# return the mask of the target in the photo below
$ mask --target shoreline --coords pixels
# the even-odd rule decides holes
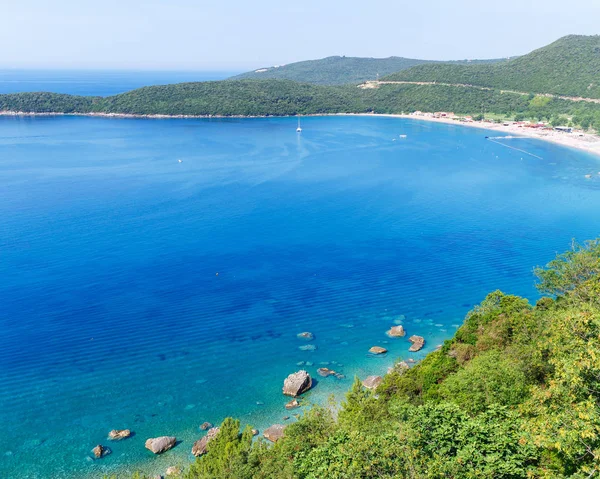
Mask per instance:
[[[339,116],[361,116],[399,118],[491,130],[509,134],[509,136],[517,135],[517,137],[538,139],[567,147],[585,151],[600,157],[600,135],[585,133],[579,130],[575,130],[571,133],[523,127],[512,123],[508,125],[478,121],[463,122],[449,118],[435,118],[432,113],[424,113],[420,115],[409,114],[353,113],[330,113],[299,115],[259,115],[255,116],[249,115],[182,115],[148,114],[108,113],[64,113],[0,111],[0,117],[24,117],[79,116],[105,118],[140,119],[241,119],[264,118],[318,117]]]

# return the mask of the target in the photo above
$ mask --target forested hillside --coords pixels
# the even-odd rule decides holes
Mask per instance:
[[[408,81],[454,83],[476,85],[502,89],[539,93],[549,93],[570,96],[578,96],[590,98],[600,98],[600,35],[592,36],[573,36],[564,37],[549,45],[512,60],[495,64],[479,65],[426,64],[392,74],[383,79],[393,81]]]
[[[547,294],[533,306],[525,299],[495,291],[469,313],[453,338],[419,364],[411,368],[405,363],[398,363],[375,391],[365,389],[357,378],[340,409],[315,407],[308,409],[302,418],[285,429],[284,437],[271,446],[263,441],[253,442],[249,427],[241,431],[239,421],[226,419],[217,437],[208,443],[208,452],[180,475],[187,479],[229,479],[466,478],[593,478],[600,472],[600,241],[596,240],[572,249],[536,271],[540,293]]]
[[[238,80],[233,81],[203,82],[147,87],[111,97],[94,98],[44,93],[27,93],[0,95],[0,111],[75,113],[105,113],[147,115],[246,116],[272,116],[347,113],[399,113],[416,111],[452,111],[458,114],[471,114],[494,113],[514,118],[551,119],[565,123],[570,116],[575,124],[600,128],[600,104],[569,101],[538,96],[503,93],[497,90],[484,90],[437,85],[391,84],[372,89],[363,89],[352,86],[322,86],[298,83],[288,80]]]
[[[358,84],[370,80],[375,80],[378,76],[382,77],[389,74],[407,69],[417,65],[435,63],[428,60],[422,60],[399,57],[380,58],[368,58],[337,56],[333,56],[322,59],[297,62],[281,66],[264,68],[238,75],[231,79],[286,79],[313,84],[324,85]],[[500,60],[476,60],[468,64],[492,63]],[[467,64],[467,60],[450,63]]]

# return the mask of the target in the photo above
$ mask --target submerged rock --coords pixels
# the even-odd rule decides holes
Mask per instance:
[[[401,325],[397,325],[399,326],[394,326],[390,329],[388,330],[386,334],[391,337],[403,337],[407,334],[406,333],[403,326]]]
[[[319,368],[317,371],[318,374],[323,377],[327,377],[332,375],[336,375],[336,371],[330,369],[325,367],[321,367],[323,368]]]
[[[178,475],[181,474],[182,470],[181,467],[177,466],[170,466],[166,471],[166,476]]]
[[[425,341],[423,337],[415,335],[414,335],[409,338],[409,340],[412,344],[409,349],[409,351],[414,352],[418,351],[424,347]]]
[[[283,437],[286,426],[281,424],[275,424],[266,429],[263,433],[263,436],[268,440],[272,442],[276,442],[278,440]]]
[[[381,383],[383,379],[381,376],[368,376],[362,383],[363,386],[368,389],[376,389]]]
[[[206,453],[207,449],[208,443],[218,435],[220,429],[214,427],[208,430],[207,435],[198,440],[194,443],[191,451],[193,455],[197,457],[202,455]]]
[[[176,443],[176,437],[170,436],[161,436],[163,437],[151,438],[147,439],[145,443],[145,447],[155,454],[161,454],[174,447]]]
[[[299,333],[297,336],[299,339],[312,340],[314,339],[314,334],[310,332],[301,332],[303,333]]]
[[[308,345],[299,346],[299,349],[303,351],[315,351],[317,348],[317,346],[313,344],[306,344]]]
[[[208,430],[214,427],[213,426],[210,422],[205,422],[200,425],[200,429],[204,431]]]
[[[304,369],[297,372],[289,375],[284,381],[283,390],[283,394],[294,397],[300,395],[308,390],[312,387],[312,379],[308,373]]]
[[[295,399],[292,400],[285,404],[285,408],[288,410],[296,408],[300,406],[299,402]]]
[[[382,354],[387,353],[387,349],[384,348],[379,346],[374,346],[369,349],[369,351],[370,353],[375,354]]]
[[[111,430],[108,435],[109,440],[116,440],[114,441],[120,440],[131,437],[131,432],[129,429],[119,430],[118,430],[114,429],[116,430]]]

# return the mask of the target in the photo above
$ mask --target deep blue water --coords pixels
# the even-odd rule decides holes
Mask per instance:
[[[282,380],[305,360],[312,375],[323,362],[347,375],[347,379],[320,378],[307,401],[323,401],[331,391],[340,399],[356,374],[383,373],[397,357],[409,358],[407,339],[389,340],[384,333],[392,325],[402,321],[409,334],[422,334],[428,342],[418,359],[452,334],[468,310],[496,288],[536,299],[531,270],[569,247],[571,238],[593,238],[600,232],[600,162],[590,155],[530,139],[505,140],[509,144],[541,156],[541,160],[487,141],[483,130],[389,118],[349,117],[305,118],[303,134],[297,136],[295,119],[201,120],[159,120],[62,117],[0,119],[0,477],[39,478],[71,478],[129,469],[159,470],[191,460],[190,450],[202,421],[218,422],[230,414],[260,428],[285,416]],[[174,433],[183,443],[158,458],[143,448],[146,437]],[[111,445],[105,438],[112,428],[132,428],[136,437]],[[297,332],[313,331],[317,351],[301,351]],[[98,443],[109,445],[114,453],[101,460],[91,461],[91,449]],[[390,350],[386,357],[369,357],[368,348],[382,344]]]
[[[0,94],[26,92],[48,92],[90,96],[111,96],[145,86],[188,82],[222,80],[240,72],[198,71],[131,71],[67,70],[25,70],[13,69],[11,70],[0,70]]]

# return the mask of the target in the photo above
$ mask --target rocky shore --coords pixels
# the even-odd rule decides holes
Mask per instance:
[[[292,399],[283,404],[283,410],[290,411],[298,409],[311,403],[300,400],[300,396],[310,392],[315,385],[313,378],[307,370],[300,369],[291,373],[283,380],[282,395]],[[415,334],[406,339],[407,332],[403,325],[397,323],[405,320],[403,315],[388,330],[381,333],[389,338],[391,343],[409,345],[406,351],[409,353],[418,351],[425,346],[425,339]],[[188,439],[181,441],[174,436],[147,437],[144,443],[145,448],[156,456],[164,455],[168,462],[170,456],[166,453]],[[219,427],[214,427],[211,422],[205,421],[198,426],[199,430],[206,433],[193,442],[190,451],[193,456],[200,457],[207,453],[209,443],[217,437],[220,431]],[[269,442],[276,442],[284,436],[286,427],[285,421],[290,420],[290,416],[282,416],[283,423],[274,423],[262,430],[262,437]],[[316,370],[317,375],[324,380],[328,381],[345,378],[344,374],[327,366],[335,364],[336,368],[344,366],[334,361],[320,362]],[[155,477],[165,478],[179,475],[183,469],[181,463],[168,465],[163,462],[162,471],[154,471]],[[126,440],[136,435],[131,429],[113,429],[107,433],[107,440],[117,442]],[[364,388],[375,391],[383,381],[383,375],[376,374],[365,377],[361,381]],[[102,461],[104,457],[110,454],[111,449],[102,444],[98,444],[90,451],[93,461]],[[402,373],[411,367],[409,363],[415,364],[415,359],[409,358],[405,361],[398,362],[388,368],[387,372],[394,371]],[[305,331],[296,335],[299,342],[312,343],[315,339],[315,334]],[[379,346],[372,346],[368,354],[374,357],[385,356],[389,349]],[[298,365],[313,366],[312,361],[300,361]],[[256,437],[260,432],[253,428],[252,432]],[[300,414],[294,414],[298,419]]]

